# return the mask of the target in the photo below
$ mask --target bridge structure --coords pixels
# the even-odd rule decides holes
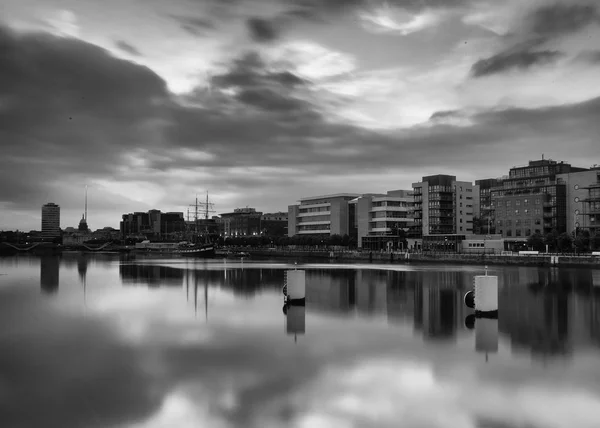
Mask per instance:
[[[28,246],[21,246],[12,244],[10,243],[4,242],[0,244],[2,244],[9,247],[18,250],[16,251],[26,252],[31,250],[40,245],[42,243],[38,242],[34,243]]]

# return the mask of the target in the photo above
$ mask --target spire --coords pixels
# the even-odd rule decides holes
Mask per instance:
[[[87,195],[88,187],[86,184],[85,189],[85,205],[84,218],[87,223]]]

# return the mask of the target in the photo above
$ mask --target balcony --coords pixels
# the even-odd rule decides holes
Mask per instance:
[[[543,215],[544,218],[552,218],[556,216],[552,213],[544,212]]]
[[[385,217],[377,217],[369,220],[370,223],[380,222],[399,223],[411,223],[415,221],[415,219],[413,218],[405,218]]]
[[[297,223],[297,226],[301,226],[316,225],[329,225],[331,222],[327,220],[323,221],[313,221],[301,222]]]
[[[370,229],[370,232],[382,233],[383,232],[390,232],[393,230],[390,228],[374,228]]]
[[[299,234],[304,234],[302,235],[311,234],[329,234],[332,232],[328,229],[324,229],[320,230],[301,230],[296,233]]]
[[[296,216],[299,218],[306,217],[318,216],[325,215],[331,215],[331,212],[329,211],[321,211],[319,212],[310,212],[300,213]]]
[[[369,211],[372,212],[390,211],[393,212],[407,212],[410,210],[409,207],[387,206],[377,206],[379,207],[374,207]]]
[[[543,207],[546,208],[555,206],[556,205],[552,202],[546,201],[547,202],[543,202]]]

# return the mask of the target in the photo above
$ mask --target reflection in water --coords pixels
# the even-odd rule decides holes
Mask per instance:
[[[143,284],[149,287],[172,286],[182,286],[183,284],[185,270],[181,269],[158,265],[150,264],[119,264],[119,271],[121,280],[124,285],[138,285]]]
[[[58,292],[59,284],[59,274],[60,256],[47,256],[41,258],[40,269],[40,286],[42,291],[48,293],[54,293]]]
[[[304,335],[306,331],[305,328],[306,306],[302,305],[292,305],[287,308],[286,317],[286,335],[293,335],[296,342],[298,335]]]
[[[415,332],[426,340],[455,340],[458,334],[473,328],[477,339],[477,326],[481,324],[468,317],[471,312],[463,303],[463,293],[471,289],[474,272],[457,270],[445,272],[437,271],[410,271],[307,268],[306,273],[306,310],[340,316],[385,317],[389,324],[412,325]],[[515,268],[499,268],[494,274],[499,275],[499,317],[497,324],[499,334],[508,338],[514,352],[523,351],[536,356],[569,356],[576,346],[600,346],[600,289],[597,285],[598,272],[593,270],[519,267]],[[196,311],[199,300],[204,302],[205,317],[208,318],[209,288],[215,287],[231,290],[235,296],[248,299],[263,291],[280,293],[284,278],[284,269],[245,267],[241,269],[231,265],[218,269],[189,269],[151,264],[137,264],[125,263],[118,266],[123,285],[142,284],[152,287],[185,285],[189,300],[192,288]],[[59,257],[43,257],[41,265],[41,288],[48,292],[57,292],[59,283]],[[81,282],[85,285],[89,256],[81,255],[75,260]],[[294,312],[285,318],[288,327],[304,333],[303,324],[297,324]],[[479,339],[485,343],[488,348],[488,339]]]
[[[39,299],[36,280],[28,291],[21,270],[38,271],[37,262],[14,269],[0,266],[8,274],[0,278],[0,348],[11,351],[0,353],[0,412],[4,426],[30,426],[150,428],[168,426],[225,426],[245,428],[271,426],[393,426],[402,417],[402,426],[451,427],[600,427],[599,350],[590,347],[599,345],[600,296],[590,271],[498,267],[500,294],[499,320],[473,319],[461,300],[477,272],[455,267],[449,272],[435,272],[436,267],[419,266],[417,271],[306,268],[307,307],[289,307],[282,333],[281,307],[284,266],[278,269],[244,266],[244,270],[212,264],[191,264],[193,269],[138,269],[121,268],[116,264],[97,270],[95,257],[73,258],[60,274],[60,299]],[[560,364],[545,364],[499,352],[508,343],[535,355],[579,355]],[[79,304],[79,280],[97,288],[85,316],[72,307]],[[44,258],[41,283],[57,284],[56,258]],[[204,306],[211,323],[195,320],[185,295]],[[124,287],[112,280],[120,275]]]

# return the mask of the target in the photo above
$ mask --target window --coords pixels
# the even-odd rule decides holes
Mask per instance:
[[[529,215],[530,211],[527,209],[525,209],[524,212],[525,215]]]
[[[530,236],[531,234],[531,229],[526,229],[526,235],[524,236]]]
[[[541,201],[540,198],[536,198],[535,201],[535,205],[540,205]]]
[[[511,202],[512,201],[508,200],[506,202],[506,207],[510,208],[511,206]]]
[[[519,237],[521,236],[521,231],[522,233],[521,229],[516,229],[516,236]]]
[[[512,235],[512,230],[508,229],[510,230],[507,230],[506,235],[507,237],[511,237]]]
[[[525,206],[528,206],[529,204],[529,199],[524,199],[524,201],[523,201]]]
[[[520,215],[519,209],[516,209],[515,211],[515,215],[518,216]]]
[[[498,226],[502,227],[503,223],[503,222],[502,220],[498,220],[497,222]]]
[[[520,200],[516,200],[515,203],[516,206],[520,206],[521,205],[521,201]]]
[[[541,220],[539,219],[535,219],[535,225],[539,225],[541,224]]]

